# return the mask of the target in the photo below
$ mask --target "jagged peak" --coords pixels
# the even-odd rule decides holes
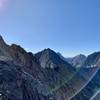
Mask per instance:
[[[26,53],[26,51],[19,45],[13,44],[10,46],[13,50],[23,52],[21,53]]]
[[[54,52],[52,49],[48,48],[47,48],[42,51],[53,52]]]
[[[87,57],[83,54],[79,54],[74,57]]]
[[[57,54],[58,53],[49,48],[46,49],[42,50],[42,51],[37,53],[36,55],[35,53],[36,58],[38,58],[40,62],[40,65],[44,68],[57,68],[62,66],[60,65],[65,65],[71,67],[73,67],[71,65],[64,60],[60,58],[61,57]]]
[[[49,48],[45,48],[44,50],[40,51],[35,54],[36,56],[39,55],[51,55],[52,54],[57,55],[57,53],[51,49]]]
[[[0,34],[0,47],[2,47],[6,45],[5,41],[4,40]]]
[[[88,56],[95,55],[96,55],[100,54],[100,51],[97,51],[93,53]]]
[[[1,40],[4,41],[1,35],[0,36],[0,42]]]

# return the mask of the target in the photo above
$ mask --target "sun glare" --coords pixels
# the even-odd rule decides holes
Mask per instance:
[[[7,0],[0,0],[0,10],[2,9],[6,9],[5,8],[7,4]]]

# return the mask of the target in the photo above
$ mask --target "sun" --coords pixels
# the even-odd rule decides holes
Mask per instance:
[[[6,7],[7,1],[8,0],[0,0],[0,9],[4,9]]]

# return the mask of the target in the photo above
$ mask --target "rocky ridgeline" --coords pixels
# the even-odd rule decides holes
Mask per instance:
[[[49,48],[37,53],[33,55],[31,52],[27,52],[20,46],[15,44],[9,45],[6,44],[1,36],[0,37],[0,99],[3,100],[68,100],[73,97],[74,99],[74,96],[80,98],[84,97],[84,95],[81,95],[80,92],[81,92],[80,89],[81,87],[82,89],[83,92],[83,88],[82,88],[85,84],[87,86],[86,84],[88,81],[93,75],[97,69],[98,68],[87,68],[81,67],[79,68],[81,69],[77,70],[70,64],[59,56],[57,53],[50,49]],[[99,62],[99,55],[98,57],[96,53],[96,56],[93,57],[95,59],[90,62],[89,59],[92,57],[86,57],[88,58],[83,62],[85,62],[82,66],[86,64],[87,64],[88,60],[89,62],[90,63],[94,61],[95,62]],[[85,87],[84,88],[86,88],[84,94],[87,93],[89,94],[87,87]],[[73,61],[77,63],[80,57],[79,57],[77,57],[79,58]],[[91,86],[92,85],[89,85],[89,89]],[[96,79],[98,82],[98,77]],[[99,66],[99,63],[95,63],[98,64]]]
[[[35,56],[31,53],[26,51],[18,45],[14,44],[10,45],[7,45],[2,38],[1,36],[0,39],[0,61],[4,63],[4,65],[0,64],[2,68],[0,69],[1,73],[0,74],[2,77],[0,76],[0,77],[2,81],[0,85],[3,89],[2,85],[6,88],[6,92],[2,89],[0,89],[2,95],[6,98],[12,100],[39,100],[39,98],[44,100],[48,98],[52,97],[52,93],[53,89],[56,89],[56,87],[60,87],[60,83],[61,84],[67,81],[72,76],[75,71],[75,69],[69,64],[61,59],[60,58],[55,52],[49,49],[50,50],[45,50],[48,52],[50,51],[52,55],[51,56],[51,57],[49,53],[46,54],[48,59],[46,59],[45,58],[45,51],[44,49],[43,53],[40,58],[44,58],[42,62]],[[44,69],[43,66],[41,64],[43,61],[43,64],[45,61]],[[3,71],[3,66],[6,66],[5,71]],[[59,62],[60,60],[61,64],[57,62],[58,59]],[[8,78],[6,81],[5,77],[9,77]],[[17,73],[18,75],[20,77],[17,77]],[[15,92],[11,92],[14,90],[15,90]],[[49,63],[47,63],[47,60],[48,60]],[[36,82],[35,86],[33,83],[35,83]],[[24,90],[22,89],[24,86]],[[70,77],[68,76],[69,74],[70,76]],[[7,93],[8,90],[9,93]],[[15,79],[18,78],[20,79]],[[7,87],[5,86],[8,85]],[[20,85],[19,87],[17,86]],[[37,53],[36,55],[38,55]],[[54,55],[54,59],[53,57]],[[56,61],[56,57],[57,59]],[[8,81],[9,79],[9,83]],[[18,81],[18,85],[17,83]],[[52,60],[51,58],[52,57]],[[9,62],[11,63],[8,63]],[[1,70],[2,69],[2,72]],[[12,71],[9,71],[10,70]]]
[[[62,59],[65,61],[66,61],[74,67],[76,68],[80,68],[84,63],[87,57],[85,55],[81,54],[78,55],[74,57],[70,57],[66,58],[64,57],[59,53],[57,53],[60,57]]]

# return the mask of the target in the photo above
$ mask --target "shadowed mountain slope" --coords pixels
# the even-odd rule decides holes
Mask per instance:
[[[89,66],[93,65],[96,66],[94,65],[100,66],[100,52],[96,52],[88,56],[86,60],[83,65],[84,66]]]
[[[81,54],[74,57],[71,57],[67,58],[63,57],[60,53],[57,53],[60,57],[62,59],[65,61],[66,61],[70,64],[76,68],[80,68],[83,64],[85,61],[87,57],[85,55]]]
[[[27,52],[20,46],[15,44],[9,45],[6,44],[1,36],[0,37],[0,99],[7,100],[71,100],[69,99],[78,100],[84,100],[88,98],[91,98],[95,93],[95,89],[96,91],[99,87],[100,82],[99,77],[100,70],[99,72],[98,68],[100,68],[96,66],[92,68],[91,65],[94,64],[99,65],[99,52],[93,54],[87,57],[86,61],[85,59],[82,63],[81,62],[83,58],[83,55],[78,56],[74,58],[72,65],[60,57],[57,53],[50,49],[49,48],[37,53],[33,55],[31,52]],[[89,66],[89,68],[85,67],[80,67],[77,71],[73,65],[73,64],[77,65],[81,63],[81,65],[83,62],[85,61],[84,66]],[[80,99],[83,98],[85,99]]]

